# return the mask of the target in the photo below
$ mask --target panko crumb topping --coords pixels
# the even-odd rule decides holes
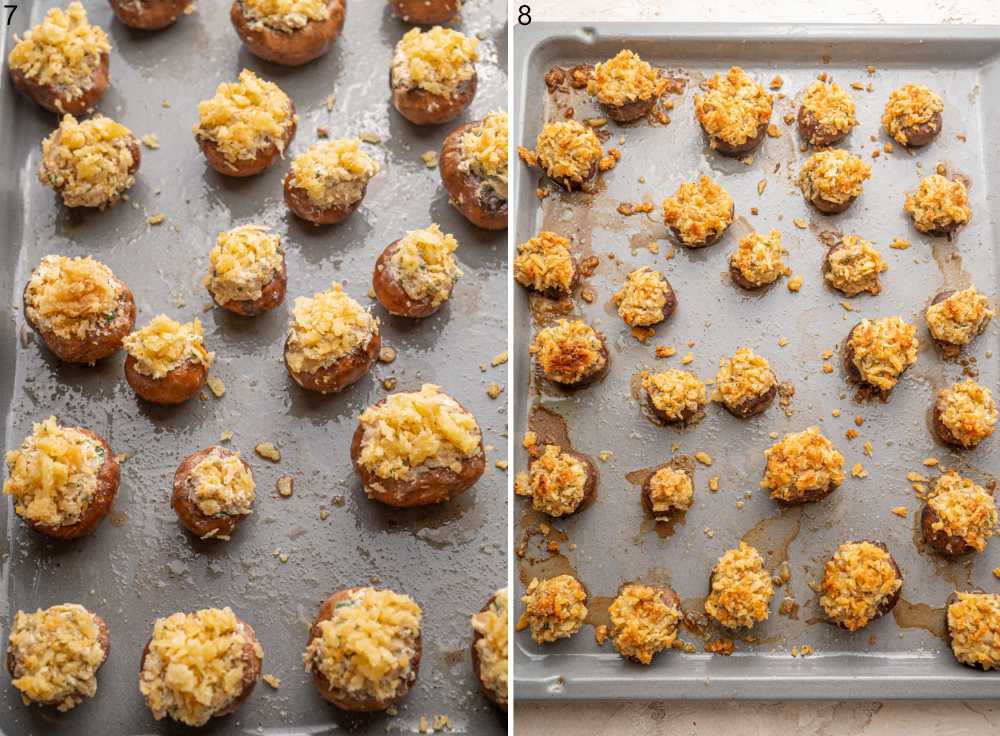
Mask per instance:
[[[826,562],[824,575],[821,585],[820,603],[830,619],[852,632],[866,626],[877,614],[880,607],[902,587],[902,581],[893,563],[890,553],[876,544],[864,541],[846,543],[839,546],[831,559]]]
[[[108,54],[111,48],[108,38],[103,29],[88,22],[86,10],[80,2],[73,1],[64,11],[60,8],[53,8],[47,11],[42,22],[28,30],[22,38],[15,37],[15,44],[8,57],[10,67],[17,70],[34,83],[54,88],[69,100],[82,96],[93,84],[93,77],[101,65],[101,58]]]
[[[361,149],[361,139],[336,139],[318,142],[292,160],[290,186],[304,190],[312,203],[321,208],[346,207],[362,199],[368,182],[380,171],[380,164]]]
[[[956,291],[938,303],[928,306],[924,313],[929,331],[935,340],[954,345],[967,345],[979,334],[995,313],[989,306],[989,300],[973,286],[963,290]]]
[[[654,68],[631,50],[624,49],[607,61],[596,64],[587,85],[588,92],[596,97],[600,103],[611,106],[619,106],[638,101],[644,101],[662,95],[666,88],[667,80],[661,77],[659,70]]]
[[[998,417],[998,411],[989,388],[967,378],[966,380],[941,391],[937,401],[937,410],[940,420],[954,439],[964,447],[973,447],[993,433]]]
[[[733,221],[733,200],[726,190],[707,176],[703,176],[696,182],[683,182],[673,196],[663,200],[662,207],[665,224],[673,229],[685,245],[693,247],[701,246],[727,228]]]
[[[198,104],[199,122],[192,128],[196,137],[212,141],[227,161],[234,163],[255,158],[261,150],[273,146],[283,152],[288,129],[298,121],[291,100],[276,84],[260,79],[249,69],[240,72],[238,83],[220,83],[213,97]]]
[[[738,548],[727,550],[713,569],[710,592],[704,604],[706,613],[727,628],[752,627],[756,622],[768,620],[770,602],[774,594],[772,577],[765,567],[763,557],[754,547],[741,542]]]
[[[462,271],[458,268],[454,254],[458,246],[457,240],[450,234],[443,232],[435,222],[426,228],[410,231],[399,241],[389,260],[388,268],[409,298],[416,302],[428,302],[437,307],[449,297],[454,286],[462,275]]]
[[[959,179],[950,180],[939,174],[933,174],[921,180],[916,193],[906,195],[904,208],[912,217],[915,225],[921,232],[930,232],[968,223],[972,215],[971,209],[968,205],[968,193],[965,184]]]
[[[956,592],[954,601],[947,606],[947,622],[952,651],[959,662],[989,670],[1000,667],[1000,595],[994,593]]]
[[[864,382],[885,391],[891,390],[895,386],[903,371],[917,361],[918,341],[915,327],[895,315],[874,320],[864,319],[853,329],[848,339],[851,360]]]
[[[25,292],[25,307],[27,316],[34,323],[62,338],[83,340],[100,332],[116,320],[121,289],[111,270],[105,265],[90,257],[70,257],[50,255],[44,257],[32,273]]]
[[[160,313],[147,326],[126,336],[123,341],[123,346],[127,353],[135,359],[135,368],[139,373],[157,379],[161,379],[173,370],[187,363],[196,363],[209,367],[214,360],[214,353],[205,350],[203,339],[203,330],[200,320],[196,319],[191,322],[181,324]]]
[[[803,431],[786,434],[783,439],[765,451],[766,468],[761,487],[770,490],[772,498],[791,503],[799,502],[812,492],[821,492],[840,485],[844,478],[843,466],[845,458],[821,432],[818,426],[812,426]]]
[[[349,696],[389,700],[394,698],[417,677],[411,665],[417,654],[421,631],[422,609],[410,596],[387,590],[361,588],[350,593],[347,599],[336,603],[331,617],[318,622],[319,635],[309,642],[303,657],[306,671],[321,673],[333,691]]]
[[[936,514],[937,518],[931,525],[933,531],[960,538],[970,547],[980,552],[985,549],[997,523],[997,510],[994,498],[986,489],[952,470],[939,477],[927,500],[929,508]]]
[[[253,476],[242,460],[238,452],[225,453],[216,448],[195,465],[191,471],[193,501],[201,513],[207,516],[223,515],[232,516],[251,514],[256,495]]]
[[[905,130],[918,126],[932,123],[935,116],[945,109],[941,98],[925,86],[908,84],[891,92],[882,117],[882,124],[893,138],[903,146],[909,142]]]
[[[592,129],[574,120],[547,122],[536,139],[535,153],[539,164],[551,179],[566,184],[584,182],[594,173],[603,154],[600,141]]]
[[[460,168],[473,173],[480,178],[502,198],[507,199],[508,177],[508,153],[509,149],[508,126],[508,114],[504,111],[497,111],[489,114],[481,122],[465,132],[461,139],[461,159]]]
[[[394,86],[406,89],[421,89],[433,95],[453,97],[462,83],[471,79],[475,74],[474,62],[478,60],[478,40],[451,29],[435,26],[425,32],[418,28],[413,28],[405,34],[396,46],[391,69]]]
[[[876,296],[881,290],[879,274],[887,270],[888,266],[882,258],[880,253],[867,241],[856,235],[843,235],[839,243],[830,251],[825,278],[830,285],[848,296],[854,296],[865,291]]]
[[[291,34],[304,28],[311,22],[326,20],[330,15],[328,0],[240,0],[244,14],[249,22],[249,27],[257,31],[267,28]]]
[[[33,522],[55,527],[75,524],[82,518],[97,491],[98,473],[105,460],[105,448],[101,443],[76,428],[62,427],[52,415],[42,422],[33,424],[33,433],[22,442],[20,447],[5,454],[8,476],[3,487],[4,494],[12,496],[16,513],[22,517]]]
[[[563,638],[567,638],[578,632],[582,626],[588,612],[586,604],[587,594],[582,584],[571,575],[565,574],[541,581],[533,579],[527,588],[526,593],[522,598],[525,608],[516,626],[519,631],[529,627],[532,639],[538,643],[552,642]]]
[[[134,184],[132,170],[136,162],[133,150],[136,140],[128,128],[100,114],[79,122],[70,114],[62,116],[59,127],[42,141],[42,158],[38,173],[39,182],[55,189],[68,207],[97,207],[102,209],[116,203],[123,192]]]
[[[570,240],[553,232],[542,230],[534,237],[519,245],[513,266],[514,277],[521,285],[539,292],[556,291],[568,294],[573,284],[577,268],[570,249]]]
[[[855,103],[851,94],[834,82],[826,82],[817,80],[811,83],[805,92],[801,104],[803,112],[810,116],[818,128],[845,134],[858,124],[855,114]]]
[[[682,420],[700,411],[707,402],[707,394],[705,384],[692,372],[676,369],[669,369],[661,372],[648,374],[643,378],[642,385],[654,407],[672,421]]]
[[[716,375],[716,387],[722,400],[726,405],[734,407],[744,406],[761,398],[777,385],[777,379],[766,358],[755,353],[749,348],[744,346],[737,349],[733,356],[720,358],[719,364],[720,368]]]
[[[782,245],[780,232],[773,228],[767,236],[754,231],[741,238],[737,248],[730,256],[730,264],[737,269],[744,279],[753,285],[762,286],[772,283],[782,276],[791,274],[791,270],[782,260],[787,251]]]
[[[508,692],[508,588],[503,588],[495,592],[488,606],[471,617],[471,624],[474,632],[479,635],[474,644],[479,660],[479,674],[486,689],[493,694],[501,705],[506,705]]]
[[[799,185],[806,199],[811,201],[819,199],[838,204],[842,204],[860,195],[863,190],[863,184],[871,175],[871,166],[858,156],[841,149],[828,149],[815,153],[806,160],[800,172]]]
[[[156,620],[140,675],[140,690],[157,721],[168,715],[175,720],[191,726],[200,726],[208,722],[213,715],[236,699],[242,691],[245,668],[246,649],[249,639],[243,624],[228,607],[222,609],[210,608],[190,613],[178,613]],[[262,657],[260,645],[256,643],[256,655]]]
[[[649,501],[654,517],[665,517],[673,511],[685,511],[689,509],[693,500],[694,489],[690,474],[672,466],[668,465],[657,470],[650,478],[648,483],[649,495]]]
[[[354,350],[366,346],[378,331],[378,321],[356,301],[347,294],[340,283],[332,282],[331,287],[310,297],[296,297],[294,304],[286,351],[286,359],[289,366],[295,372],[313,373],[329,366]]]
[[[557,324],[539,331],[529,350],[535,357],[546,376],[555,381],[566,384],[576,383],[588,374],[601,370],[607,361],[604,344],[596,330],[584,322],[577,320],[572,321],[560,320]]]
[[[390,395],[383,401],[366,409],[359,418],[363,431],[358,462],[368,468],[379,478],[406,479],[418,473],[437,468],[451,469],[454,473],[460,472],[463,460],[481,454],[482,433],[473,415],[433,384],[424,384],[418,392],[403,392]]]
[[[612,296],[617,306],[619,314],[627,325],[635,327],[644,327],[657,324],[664,320],[664,309],[668,303],[672,290],[662,273],[648,266],[644,266],[629,273],[622,288]]]
[[[88,697],[93,697],[97,690],[97,672],[107,654],[103,644],[101,630],[97,617],[79,604],[62,604],[28,613],[19,610],[15,615],[10,633],[8,651],[13,666],[12,683],[22,694],[23,701],[55,705],[60,712],[69,711]]]
[[[767,124],[772,112],[772,96],[740,67],[733,66],[725,75],[716,74],[702,85],[703,93],[694,95],[694,104],[696,117],[710,137],[719,139],[732,146],[739,146],[757,135],[761,127]]]
[[[283,252],[278,235],[263,226],[245,225],[218,234],[216,244],[209,253],[210,268],[202,283],[220,304],[259,299],[262,295],[263,287],[270,282],[281,269],[283,262]]]
[[[664,602],[662,591],[653,587],[637,584],[625,585],[609,607],[612,641],[621,655],[648,665],[657,652],[673,647],[683,615],[678,607]]]
[[[558,517],[575,512],[584,499],[586,483],[588,479],[588,467],[582,460],[556,445],[546,445],[542,454],[531,461],[527,483],[514,485],[517,495],[531,496],[533,509],[554,517]]]

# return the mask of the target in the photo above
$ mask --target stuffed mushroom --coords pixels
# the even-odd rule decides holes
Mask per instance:
[[[405,236],[389,245],[377,259],[373,275],[373,290],[378,301],[393,315],[415,318],[427,317],[436,312],[449,298],[456,283],[462,275],[453,254],[459,245],[452,235],[443,232],[435,222],[428,227],[408,232]]]
[[[710,245],[719,240],[734,219],[734,202],[726,190],[707,176],[703,176],[696,182],[682,182],[676,193],[662,202],[663,221],[670,229],[675,238],[685,247],[696,248]]]
[[[180,404],[194,396],[205,384],[209,368],[214,360],[214,353],[207,351],[203,342],[203,329],[199,319],[181,324],[160,313],[145,327],[128,335],[123,342],[127,355],[123,370],[128,383],[141,398],[156,404]]]
[[[587,85],[588,92],[594,96],[607,116],[616,122],[623,123],[635,122],[648,114],[666,89],[667,81],[660,71],[641,59],[634,51],[624,49],[612,58],[595,65]]]
[[[536,293],[551,299],[558,299],[570,295],[580,282],[580,270],[578,262],[571,249],[569,239],[547,230],[542,230],[535,236],[518,246],[512,269],[515,280],[524,287]]]
[[[680,598],[670,586],[654,586],[631,583],[623,585],[609,607],[610,626],[609,631],[612,644],[622,657],[646,665],[651,663],[655,655],[674,646],[677,642],[683,618]]]
[[[409,121],[417,125],[441,124],[456,119],[469,105],[475,96],[477,85],[477,75],[475,63],[479,58],[477,40],[452,29],[435,26],[426,31],[413,27],[396,45],[389,76],[393,104],[398,112]]]
[[[941,131],[944,106],[942,99],[927,87],[920,85],[907,84],[891,92],[885,107],[882,118],[882,123],[889,135],[903,146],[918,147],[929,144]]]
[[[874,296],[881,292],[880,274],[887,270],[888,266],[882,258],[880,253],[867,241],[856,235],[844,235],[829,248],[825,256],[823,269],[825,281],[832,287],[850,297],[866,292]]]
[[[926,323],[931,337],[949,357],[955,355],[964,347],[972,343],[978,335],[982,333],[995,313],[990,307],[988,298],[973,286],[962,290],[948,290],[938,293],[924,312]]]
[[[587,455],[553,445],[546,445],[541,454],[531,460],[527,474],[519,475],[515,482],[515,494],[530,498],[534,509],[551,517],[557,518],[573,514],[592,502],[596,495],[598,476],[596,465]]]
[[[829,146],[843,139],[858,123],[855,114],[855,103],[850,93],[834,82],[818,80],[810,84],[804,94],[797,117],[799,134],[806,143],[813,146]]]
[[[904,203],[904,210],[911,215],[914,225],[919,231],[929,235],[951,237],[961,227],[969,222],[972,216],[966,185],[958,178],[950,180],[941,174],[936,173],[921,180],[917,190],[912,194],[907,194]]]
[[[568,390],[583,388],[603,378],[610,368],[610,355],[603,334],[581,320],[559,320],[559,322],[538,332],[529,350],[545,377],[549,380]]]
[[[285,177],[283,186],[285,203],[297,216],[316,225],[329,225],[341,222],[358,209],[366,193],[368,181],[380,171],[380,165],[360,148],[360,139],[340,139],[320,142],[311,146],[303,153],[293,159],[289,173]]]
[[[886,546],[879,542],[860,541],[841,544],[830,559],[825,563],[824,574],[819,589],[820,597],[819,602],[829,620],[839,627],[851,632],[859,630],[890,611],[899,600],[903,582],[902,572]]]
[[[216,244],[209,253],[210,267],[202,282],[215,303],[222,308],[239,315],[250,317],[262,314],[282,304],[286,293],[287,277],[284,252],[279,237],[264,227],[255,225],[245,225],[218,234]]]
[[[230,19],[240,39],[254,55],[271,62],[287,66],[301,66],[325,54],[340,34],[345,20],[346,0],[234,0],[230,12]]]
[[[774,594],[774,589],[771,573],[766,569],[763,557],[757,549],[741,541],[739,547],[727,550],[719,559],[710,574],[709,594],[704,603],[705,613],[727,629],[749,628],[769,618],[769,607]]]
[[[537,644],[549,643],[572,636],[580,630],[588,614],[587,602],[588,592],[581,582],[571,575],[565,574],[542,580],[534,579],[530,582],[522,599],[524,610],[516,625],[518,632],[529,628],[531,637]]]
[[[805,199],[819,211],[828,214],[833,214],[845,211],[863,191],[863,182],[871,177],[871,166],[858,156],[841,149],[829,149],[814,153],[804,164],[800,172],[798,183]]]
[[[928,494],[921,515],[921,528],[924,541],[939,553],[947,557],[956,557],[972,553],[983,553],[990,538],[994,534],[998,516],[995,499],[992,494],[983,487],[951,470],[937,478],[933,488]]]
[[[679,458],[660,465],[646,478],[641,487],[641,501],[646,514],[658,521],[669,521],[676,514],[682,514],[689,510],[693,502],[694,490],[694,468],[690,460]]]
[[[748,418],[764,412],[772,403],[778,389],[777,379],[765,357],[755,354],[749,347],[739,347],[732,357],[721,358],[719,364],[720,368],[716,375],[716,388],[719,399],[725,408],[732,414],[740,418]]]
[[[600,140],[591,128],[573,120],[559,120],[546,123],[537,137],[534,151],[519,147],[518,155],[527,165],[540,168],[548,178],[567,191],[592,191],[604,157]]]
[[[792,270],[783,262],[783,256],[787,255],[787,251],[782,245],[780,232],[774,228],[766,235],[753,231],[741,238],[736,250],[729,255],[729,274],[735,284],[748,291],[759,290],[777,281],[780,277],[789,275]]]
[[[938,437],[947,444],[958,449],[972,449],[993,434],[998,416],[998,411],[991,390],[987,387],[967,378],[966,380],[941,390],[938,394],[933,410],[933,424]]]
[[[684,426],[694,421],[702,415],[704,406],[708,403],[705,383],[692,372],[678,369],[668,369],[660,372],[646,374],[642,380],[642,387],[645,394],[645,401],[648,408],[659,421],[665,424]]]
[[[738,156],[751,152],[762,142],[768,127],[772,111],[772,96],[740,67],[733,66],[725,75],[716,74],[702,84],[702,94],[694,95],[694,106],[696,118],[708,137],[710,147],[723,155]]]
[[[449,195],[449,201],[471,222],[478,227],[489,230],[506,230],[508,217],[508,117],[506,112],[498,111],[481,120],[459,126],[446,137],[441,150],[439,166],[443,184]]]
[[[864,319],[852,328],[841,348],[845,370],[850,380],[878,391],[886,398],[906,370],[916,362],[919,345],[915,327],[896,316],[874,319]]]
[[[668,319],[676,308],[677,297],[669,281],[658,271],[646,265],[629,273],[622,288],[614,294],[613,301],[617,306],[618,314],[629,327],[649,327],[654,326]]]
[[[801,432],[785,434],[783,438],[765,451],[766,468],[760,486],[770,491],[771,497],[780,503],[789,504],[798,504],[817,501],[828,495],[840,485],[844,478],[843,466],[844,458],[834,445],[823,435],[818,427],[812,426]]]
[[[479,612],[470,617],[473,631],[473,639],[470,648],[474,673],[486,697],[505,712],[507,711],[508,693],[508,588],[502,588],[494,593]]]
[[[175,23],[179,16],[187,12],[193,0],[110,0],[111,7],[120,22],[129,27],[140,30],[150,31],[163,29]]]
[[[226,541],[240,522],[250,515],[256,498],[254,478],[249,464],[236,452],[220,446],[212,446],[193,453],[183,460],[174,475],[171,505],[183,526],[200,539],[220,539]]]
[[[956,592],[948,602],[946,617],[946,630],[949,645],[957,661],[965,665],[986,671],[1000,668],[1000,594],[980,592]]]

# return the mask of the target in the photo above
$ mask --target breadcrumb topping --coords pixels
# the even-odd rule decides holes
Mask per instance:
[[[935,340],[955,345],[967,345],[982,331],[986,324],[994,315],[994,311],[989,308],[989,302],[986,296],[977,291],[974,286],[964,290],[956,291],[943,300],[926,308],[925,317],[929,331]]]
[[[821,585],[820,603],[830,619],[852,632],[866,626],[877,614],[880,607],[901,588],[902,582],[892,562],[891,555],[884,549],[870,542],[849,542],[839,546],[833,556],[825,565],[825,572]]]
[[[694,489],[690,474],[668,465],[657,470],[649,479],[649,501],[654,517],[665,516],[672,511],[685,511],[689,509],[693,500]]]
[[[609,607],[612,642],[621,655],[648,665],[655,654],[674,645],[682,618],[682,614],[678,607],[664,602],[662,591],[653,587],[637,584],[625,585]]]
[[[956,592],[954,601],[949,604],[947,611],[947,620],[951,649],[959,662],[989,670],[1000,667],[1000,595],[994,593]]]
[[[135,368],[139,373],[159,380],[170,372],[189,362],[196,363],[209,367],[214,360],[214,353],[207,351],[203,343],[203,329],[199,319],[181,324],[160,313],[147,326],[125,337],[123,341],[123,346],[129,355],[135,359]]]
[[[333,281],[330,288],[317,293],[312,297],[299,297],[295,299],[286,352],[286,359],[290,368],[297,373],[313,373],[329,366],[354,350],[368,344],[378,331],[378,321],[345,291],[340,283]]]
[[[458,268],[454,255],[459,243],[451,234],[443,233],[435,222],[426,228],[410,231],[399,241],[389,261],[389,270],[409,298],[418,302],[429,302],[436,307],[448,299],[454,286],[462,275],[462,271]]]
[[[238,452],[223,452],[221,448],[216,448],[200,460],[191,470],[193,497],[196,506],[206,516],[224,515],[231,516],[250,514],[256,497],[254,480],[252,474],[242,460]]]
[[[881,290],[879,274],[885,271],[888,267],[877,250],[867,241],[856,235],[843,235],[839,242],[829,253],[825,278],[830,285],[848,296],[854,296],[864,291],[876,296]]]
[[[891,92],[882,117],[882,124],[893,138],[902,145],[908,145],[907,129],[933,122],[935,115],[943,112],[944,104],[940,97],[925,86],[908,84]]]
[[[664,200],[662,206],[665,224],[674,230],[684,244],[690,247],[698,247],[704,245],[725,230],[733,221],[733,200],[723,187],[705,175],[696,182],[683,182],[673,196]]]
[[[123,192],[134,184],[133,169],[135,158],[132,148],[135,144],[134,136],[128,128],[100,114],[79,122],[70,114],[62,117],[59,127],[42,141],[42,158],[38,173],[39,182],[56,190],[68,207],[97,207],[102,209],[116,203]]]
[[[120,287],[111,270],[105,265],[88,256],[71,258],[51,255],[43,258],[32,274],[27,286],[25,296],[26,313],[32,322],[62,338],[82,340],[97,333],[116,320]]]
[[[937,518],[931,525],[933,531],[960,538],[970,547],[980,552],[985,549],[997,523],[997,511],[994,498],[986,489],[952,470],[939,477],[927,500],[929,508],[935,513]]]
[[[514,277],[521,285],[539,292],[556,291],[567,293],[571,290],[576,272],[576,265],[570,249],[570,240],[553,232],[542,230],[534,237],[519,245],[513,266]]]
[[[202,283],[220,304],[259,299],[262,295],[264,286],[270,282],[281,269],[283,261],[283,252],[278,235],[263,226],[245,225],[218,234],[217,243],[210,252],[210,268]]]
[[[396,45],[392,66],[393,86],[408,89],[421,89],[434,95],[453,97],[461,83],[471,79],[475,74],[474,62],[478,60],[478,40],[454,30],[435,26],[425,32],[418,28],[411,28]]]
[[[692,372],[676,369],[668,369],[658,373],[647,374],[643,379],[642,385],[654,407],[672,421],[682,420],[699,411],[708,402],[705,384]]]
[[[487,608],[471,616],[471,623],[473,630],[479,637],[474,644],[479,660],[479,674],[485,688],[494,695],[501,705],[506,705],[508,692],[508,588],[503,588],[495,592]]]
[[[754,285],[761,286],[772,283],[782,276],[791,274],[791,270],[782,260],[787,251],[782,245],[780,232],[773,228],[767,236],[754,231],[741,238],[737,248],[730,256],[730,264],[737,269],[744,279]]]
[[[604,344],[596,330],[584,322],[577,320],[572,321],[560,320],[557,324],[539,331],[530,349],[546,376],[553,381],[566,384],[576,383],[587,375],[601,370],[607,361]]]
[[[803,431],[784,435],[783,439],[765,451],[766,468],[761,487],[770,490],[772,498],[791,503],[799,502],[812,493],[825,491],[831,487],[838,487],[844,478],[843,466],[845,458],[821,432],[818,426],[812,426]]]
[[[367,184],[380,170],[380,165],[361,149],[361,139],[329,139],[312,145],[304,152],[292,160],[290,186],[304,190],[312,203],[321,208],[346,207],[363,198]]]
[[[855,116],[855,103],[851,94],[834,82],[826,82],[818,80],[811,83],[806,90],[802,100],[802,110],[815,121],[816,126],[826,131],[836,131],[843,134],[848,133],[858,122]]]
[[[587,594],[582,584],[571,575],[565,574],[541,581],[533,579],[527,588],[526,593],[522,598],[525,608],[517,624],[518,631],[529,628],[533,640],[538,643],[552,642],[564,638],[568,638],[580,630],[588,611],[586,604]]]
[[[259,31],[263,27],[289,33],[303,29],[311,22],[326,20],[330,15],[329,6],[326,0],[240,0],[245,15],[249,21],[249,27]]]
[[[635,327],[644,327],[654,325],[664,320],[664,309],[667,305],[672,289],[662,273],[646,265],[629,273],[622,288],[612,298],[617,305],[619,314],[627,325]]]
[[[600,141],[592,129],[574,120],[547,122],[536,139],[536,152],[539,163],[549,177],[556,181],[567,183],[580,183],[587,179],[595,171],[602,154]]]
[[[724,403],[732,407],[741,407],[759,399],[768,393],[778,382],[765,357],[755,354],[749,347],[740,347],[731,358],[721,358],[719,364],[720,368],[716,375],[716,387]]]
[[[587,85],[588,92],[596,97],[600,103],[611,106],[620,106],[642,100],[647,100],[662,95],[666,87],[666,80],[660,77],[660,72],[641,59],[634,51],[624,49],[607,61],[596,64]]]
[[[863,190],[863,184],[871,175],[871,166],[858,156],[841,149],[829,149],[814,153],[803,165],[799,178],[799,185],[806,199],[813,201],[819,199],[829,202],[841,204],[859,196]]]
[[[504,111],[496,111],[486,116],[482,121],[463,134],[461,141],[461,149],[462,153],[460,167],[473,173],[482,179],[500,196],[506,199],[508,184],[508,114]]]
[[[918,342],[915,327],[896,316],[891,316],[874,320],[864,319],[854,328],[848,339],[848,345],[850,349],[850,359],[864,382],[885,391],[891,390],[895,386],[903,372],[917,360]]]
[[[954,439],[964,447],[973,447],[993,433],[999,415],[990,389],[970,379],[965,380],[941,391],[938,396],[937,409],[940,420]]]
[[[762,556],[754,547],[741,542],[738,548],[727,550],[715,565],[711,578],[711,590],[704,604],[706,613],[727,628],[751,627],[757,622],[767,620],[769,613],[769,606],[774,594],[773,584],[770,573],[766,570]]]
[[[972,212],[968,204],[968,194],[965,184],[958,179],[950,180],[939,174],[934,174],[921,180],[916,193],[906,195],[904,210],[911,215],[917,229],[923,232],[931,232],[965,224],[971,219]]]
[[[557,518],[575,512],[584,500],[586,483],[588,479],[588,467],[581,459],[555,445],[546,445],[542,454],[532,460],[529,471],[528,482],[516,488],[517,494],[531,496],[533,509]]]
[[[772,112],[772,96],[740,67],[734,66],[723,76],[717,73],[702,85],[704,94],[695,94],[694,99],[695,115],[709,136],[733,146],[739,146],[757,135],[761,127],[767,124]]]

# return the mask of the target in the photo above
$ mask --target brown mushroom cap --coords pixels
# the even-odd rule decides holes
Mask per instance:
[[[198,506],[194,498],[195,487],[191,474],[195,467],[205,458],[214,452],[223,457],[235,456],[236,452],[220,446],[211,446],[192,453],[183,460],[175,472],[172,489],[171,504],[181,524],[193,534],[202,539],[208,538],[228,537],[247,516],[240,514],[223,514],[205,515]],[[247,473],[252,475],[252,471],[246,459],[239,458]]]
[[[497,193],[472,171],[463,171],[461,165],[463,160],[462,141],[464,134],[482,123],[482,120],[460,125],[445,138],[439,159],[439,167],[443,184],[449,195],[450,202],[471,222],[478,227],[489,230],[502,230],[507,228],[508,218],[508,200]]]
[[[10,66],[11,78],[16,88],[47,110],[58,113],[66,113],[79,117],[89,112],[95,107],[106,90],[109,82],[109,53],[103,53],[87,87],[79,97],[69,98],[64,93],[49,85],[41,85],[28,77],[20,70]]]
[[[330,15],[324,20],[309,20],[305,26],[290,33],[270,28],[263,24],[255,24],[245,15],[242,0],[234,0],[230,13],[230,19],[240,39],[254,55],[271,62],[287,66],[301,66],[325,54],[337,38],[343,27],[346,10],[346,0],[326,0]]]
[[[404,89],[393,85],[392,75],[390,69],[390,87],[393,103],[398,112],[411,123],[418,125],[434,125],[446,123],[458,117],[471,103],[476,94],[478,77],[475,71],[469,79],[461,81],[451,96],[430,93],[422,88]]]
[[[111,6],[119,21],[125,25],[132,28],[149,31],[162,29],[172,25],[190,4],[192,0],[141,0],[137,3],[130,0],[109,0]]]
[[[324,394],[339,393],[365,376],[378,356],[381,348],[380,333],[376,330],[365,345],[357,345],[348,353],[342,356],[330,365],[311,372],[298,372],[291,369],[287,358],[290,338],[286,339],[284,351],[286,367],[292,379],[304,389]]]
[[[210,368],[201,362],[189,360],[160,378],[154,378],[139,372],[136,368],[137,361],[132,355],[128,355],[125,360],[124,369],[126,380],[135,392],[142,398],[152,403],[167,405],[182,403],[195,395],[204,385]]]

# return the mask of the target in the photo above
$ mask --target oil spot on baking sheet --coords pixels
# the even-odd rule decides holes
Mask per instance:
[[[972,285],[972,278],[965,270],[961,254],[953,240],[938,238],[932,244],[932,256],[942,277],[942,290],[959,290],[967,288]]]
[[[909,629],[921,629],[942,640],[946,640],[946,619],[944,607],[933,608],[923,603],[911,603],[901,596],[892,610],[892,615],[896,623],[900,628]]]
[[[789,548],[800,532],[803,509],[799,507],[782,508],[778,514],[763,519],[741,537],[741,541],[755,548],[764,556],[768,569],[776,570],[785,562],[789,560]]]
[[[614,598],[609,596],[602,596],[592,595],[588,597],[587,604],[588,612],[584,622],[594,627],[605,626],[610,627],[610,619],[609,608]]]

